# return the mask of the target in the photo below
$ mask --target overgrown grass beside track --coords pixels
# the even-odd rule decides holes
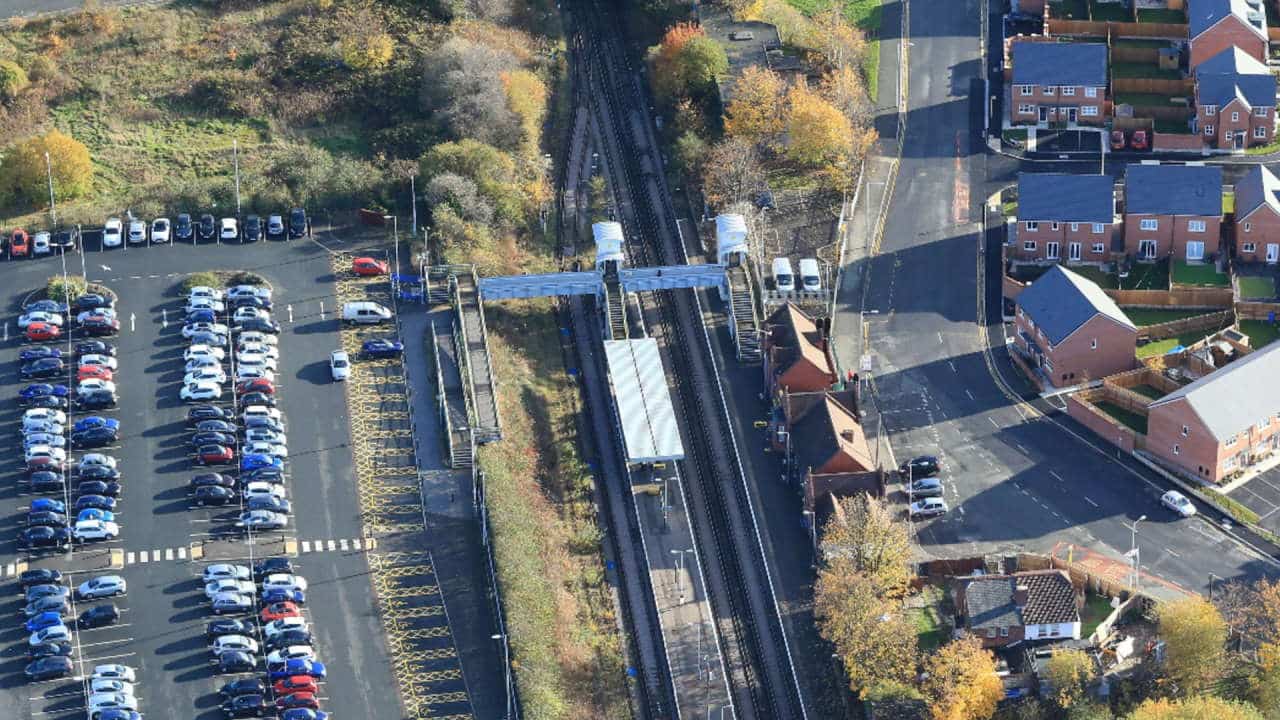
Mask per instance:
[[[593,500],[593,479],[577,450],[577,390],[563,366],[556,320],[547,301],[513,301],[487,308],[490,348],[498,383],[498,397],[503,423],[503,440],[479,448],[479,463],[485,474],[490,526],[513,654],[520,661],[515,670],[525,717],[534,720],[557,718],[616,718],[629,716],[624,663],[610,594],[600,554],[601,537]]]

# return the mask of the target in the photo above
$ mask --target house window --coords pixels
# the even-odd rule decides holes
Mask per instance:
[[[1034,252],[1036,249],[1036,241],[1024,241],[1023,247],[1024,251],[1030,252]]]
[[[1270,108],[1266,107],[1257,107],[1259,108],[1254,108],[1253,113],[1256,117],[1267,117],[1269,112]]]
[[[988,638],[995,638],[997,634],[997,629],[993,627],[987,629],[986,633]]]
[[[1060,244],[1057,242],[1051,241],[1046,243],[1046,258],[1053,260],[1059,259],[1059,252]]]
[[[1250,232],[1251,230],[1251,223],[1249,222],[1244,222],[1242,225],[1244,232]]]
[[[1097,343],[1096,337],[1095,339],[1091,339],[1091,348],[1092,350],[1096,350],[1098,346],[1098,341]]]
[[[1059,223],[1055,221],[1051,223],[1051,230],[1054,231],[1058,231],[1059,229]]]
[[[1246,253],[1252,253],[1256,252],[1256,244],[1252,242],[1242,242],[1241,252]],[[1248,229],[1246,226],[1246,231],[1247,233]]]
[[[1034,232],[1038,231],[1038,221],[1025,221],[1025,229],[1028,231]]]
[[[1206,124],[1204,127],[1204,134],[1207,136],[1212,136],[1214,133],[1214,126],[1211,124]]]
[[[1047,630],[1047,635],[1050,637],[1056,637],[1060,635],[1060,628],[1056,625],[1050,625]]]
[[[1239,121],[1239,114],[1237,111],[1233,111],[1231,115],[1231,120],[1233,123]]]
[[[1085,96],[1089,98],[1096,98],[1097,94],[1098,88],[1094,87],[1085,87]]]
[[[1205,221],[1195,220],[1188,221],[1188,231],[1193,232],[1201,233],[1205,232],[1206,226]]]
[[[1085,105],[1080,108],[1082,116],[1098,116],[1098,107],[1091,105]]]
[[[1149,218],[1140,220],[1140,229],[1144,231],[1154,231],[1158,229],[1158,220]]]
[[[1030,96],[1034,94],[1034,85],[1023,85],[1020,89],[1021,95],[1026,96]]]
[[[1188,426],[1184,425],[1183,425],[1181,429],[1181,435],[1184,437],[1188,437],[1190,428]]]
[[[1061,96],[1075,96],[1075,86],[1064,86],[1061,90]]]
[[[1225,444],[1228,446],[1234,445],[1238,439],[1238,435],[1233,435],[1227,439]]]
[[[1257,126],[1254,130],[1254,138],[1265,139],[1266,137],[1266,126]]]
[[[1035,112],[1035,106],[1028,104],[1020,104],[1018,107],[1018,114],[1031,114]]]
[[[1097,254],[1101,254],[1105,252],[1105,247],[1103,243],[1094,243],[1092,246],[1092,253]]]
[[[1075,222],[1071,222],[1073,223],[1070,223],[1070,231],[1073,232],[1077,232],[1079,228],[1079,223]]]
[[[1102,234],[1104,231],[1104,223],[1092,223],[1091,230],[1092,234]]]
[[[1216,105],[1204,105],[1204,114],[1207,116],[1214,116],[1216,113]]]
[[[1000,637],[1004,637],[1005,638],[1009,637],[1009,627],[1001,627],[999,630]]]
[[[1180,454],[1180,445],[1178,444],[1174,444],[1173,447],[1173,453],[1176,455]]]
[[[1223,462],[1223,470],[1228,471],[1232,470],[1236,465],[1236,461],[1234,456],[1226,458]]]

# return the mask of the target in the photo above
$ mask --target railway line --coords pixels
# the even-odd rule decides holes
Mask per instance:
[[[732,690],[735,718],[807,718],[745,479],[696,294],[688,289],[652,293],[642,304],[647,326],[662,346],[676,383],[672,396],[689,438],[687,459],[679,464],[682,483],[716,620],[716,633]],[[661,156],[652,134],[647,99],[630,64],[617,14],[591,0],[580,0],[571,7],[572,38],[575,66],[587,68],[586,86],[619,216],[626,231],[628,257],[633,265],[670,265],[686,263],[686,256],[663,175]]]

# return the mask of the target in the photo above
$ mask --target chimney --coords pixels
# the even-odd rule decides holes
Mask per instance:
[[[847,442],[854,442],[854,433],[852,429],[846,429],[841,431],[840,436]]]
[[[1022,609],[1027,603],[1029,595],[1029,587],[1024,584],[1020,583],[1015,586],[1014,599],[1015,606]]]

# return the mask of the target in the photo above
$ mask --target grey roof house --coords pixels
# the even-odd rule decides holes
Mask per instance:
[[[1280,379],[1280,341],[1246,355],[1150,404],[1149,411],[1153,420],[1161,407],[1171,407],[1184,400],[1214,439],[1223,442],[1249,431],[1251,427],[1265,419],[1269,425],[1280,421]]]
[[[1143,164],[1128,164],[1125,174],[1125,214],[1167,215],[1222,216],[1222,169],[1217,166],[1171,164]]]
[[[1081,622],[1076,592],[1067,574],[1060,570],[1043,570],[957,579],[953,591],[959,617],[957,627],[982,640],[985,647],[996,647],[1025,641],[1079,639],[1081,634]]]
[[[1019,42],[1011,48],[1012,70],[1012,81],[1014,85],[1106,87],[1107,83],[1107,45],[1098,43]]]
[[[1052,345],[1058,345],[1094,317],[1101,315],[1136,333],[1136,327],[1119,306],[1097,284],[1062,266],[1055,265],[1037,279],[1018,296],[1017,305],[1022,312],[1031,317],[1035,325]]]
[[[1260,6],[1251,5],[1247,0],[1187,0],[1187,12],[1189,27],[1189,38],[1195,39],[1229,17],[1233,17],[1266,37],[1265,14]]]
[[[1248,108],[1272,107],[1276,106],[1276,79],[1267,66],[1237,47],[1233,46],[1223,50],[1195,68],[1197,105],[1211,105],[1222,109],[1234,100],[1239,100]]]
[[[1252,214],[1265,205],[1280,213],[1280,180],[1266,165],[1254,164],[1235,185],[1235,218],[1238,223]]]
[[[1114,181],[1110,175],[1090,175],[1047,173],[1020,173],[1018,179],[1018,220],[1023,221],[1097,223],[1112,224],[1115,220],[1115,204]]]

